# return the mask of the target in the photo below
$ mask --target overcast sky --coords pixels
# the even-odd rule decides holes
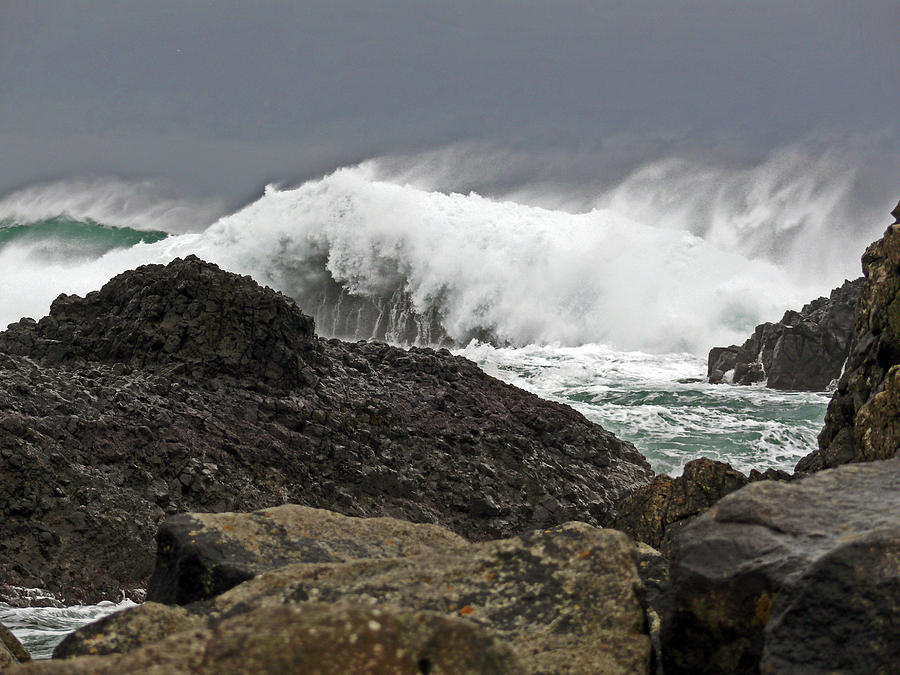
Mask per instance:
[[[416,152],[467,141],[536,157],[569,157],[555,164],[556,179],[578,181],[580,172],[623,171],[628,165],[668,153],[707,153],[733,161],[754,161],[773,148],[808,138],[872,137],[875,148],[896,150],[900,84],[900,4],[897,0],[607,1],[342,0],[278,2],[139,2],[0,0],[0,194],[37,181],[90,174],[162,179],[201,195],[218,195],[235,204],[249,198],[268,181],[294,181],[373,156]]]

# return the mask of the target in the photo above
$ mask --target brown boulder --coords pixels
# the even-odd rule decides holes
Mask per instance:
[[[515,675],[524,672],[511,649],[471,622],[430,612],[417,612],[385,607],[378,608],[352,603],[327,604],[311,603],[258,608],[224,620],[214,628],[197,628],[176,633],[161,641],[143,646],[123,654],[104,656],[85,656],[9,669],[9,674],[75,675],[132,673],[136,675],[155,673],[202,675],[218,675],[222,673],[280,673],[299,672],[323,675],[342,675],[349,673],[414,675],[423,674]]]
[[[458,549],[467,545],[465,539],[443,528],[428,524],[415,524],[391,518],[355,518],[320,509],[289,504],[250,513],[200,513],[180,514],[165,521],[158,530],[156,566],[148,588],[148,600],[172,604],[183,604],[217,595],[258,574],[296,562],[340,562],[363,558],[373,559],[413,555],[430,551]]]

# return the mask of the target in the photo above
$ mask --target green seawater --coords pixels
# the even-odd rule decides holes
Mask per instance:
[[[702,456],[726,462],[742,472],[775,468],[791,472],[799,459],[815,449],[830,396],[827,392],[780,392],[761,386],[710,385],[705,380],[706,360],[691,354],[647,354],[639,352],[621,352],[598,345],[574,347],[532,346],[518,349],[473,345],[460,352],[475,361],[488,373],[542,397],[568,404],[619,437],[635,444],[657,472],[678,475],[686,462]]]
[[[113,249],[130,247],[140,243],[152,243],[166,238],[168,234],[161,231],[145,231],[124,227],[107,226],[89,219],[79,220],[62,215],[32,223],[22,224],[9,221],[0,221],[0,250],[15,245],[26,247],[29,256],[51,261],[96,258]]]

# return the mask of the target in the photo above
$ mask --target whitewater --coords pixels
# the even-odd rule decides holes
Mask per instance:
[[[485,195],[466,189],[466,165],[432,156],[404,162],[373,159],[291,187],[269,185],[257,200],[229,214],[218,201],[198,203],[160,191],[151,183],[101,179],[71,180],[27,187],[0,199],[0,325],[45,315],[59,293],[87,294],[124,270],[194,254],[284,292],[316,319],[317,332],[323,336],[449,347],[490,374],[548,399],[566,403],[638,447],[656,471],[678,476],[687,461],[702,456],[728,462],[741,471],[771,467],[788,470],[815,446],[829,396],[826,392],[779,392],[756,386],[709,385],[705,380],[706,354],[710,347],[742,342],[760,321],[777,321],[786,309],[799,307],[859,273],[859,254],[880,234],[879,218],[847,207],[853,177],[826,156],[811,157],[790,149],[773,154],[757,165],[728,171],[669,158],[644,166],[622,180],[578,200],[533,185]],[[38,656],[47,657],[64,633],[120,607],[108,603],[102,606],[19,610],[0,606],[0,616]]]
[[[771,466],[788,469],[813,446],[827,400],[825,393],[780,393],[757,387],[712,386],[705,383],[705,356],[710,347],[744,341],[757,323],[778,319],[786,308],[797,308],[856,274],[857,254],[876,233],[857,227],[834,227],[850,185],[846,172],[836,171],[826,160],[783,150],[757,166],[727,173],[668,159],[640,168],[579,211],[547,207],[521,189],[511,196],[441,190],[438,177],[372,160],[288,188],[269,185],[261,197],[233,213],[221,215],[217,203],[198,204],[154,192],[151,184],[96,180],[70,181],[26,188],[0,200],[0,325],[45,314],[58,293],[89,293],[118,273],[145,263],[163,263],[192,253],[287,293],[316,320],[317,331],[324,336],[452,347],[488,372],[549,399],[565,402],[638,446],[657,470],[677,474],[685,462],[701,454],[730,462],[743,471]],[[856,239],[850,246],[839,236],[822,236],[827,227]]]

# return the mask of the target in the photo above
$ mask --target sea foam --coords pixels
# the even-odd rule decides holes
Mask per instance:
[[[683,215],[667,220],[658,210],[633,206],[647,176],[632,177],[607,195],[605,207],[574,213],[469,193],[444,192],[381,179],[376,162],[341,169],[288,190],[270,186],[257,201],[195,233],[173,234],[162,241],[116,249],[90,260],[45,260],[25,241],[0,247],[0,322],[41,315],[58,292],[86,293],[117,273],[145,262],[168,262],[173,256],[195,253],[232,271],[245,273],[294,297],[305,311],[316,316],[320,332],[344,337],[385,339],[397,342],[449,342],[463,346],[475,337],[502,345],[603,343],[618,349],[702,353],[713,345],[742,340],[757,322],[777,319],[786,307],[796,307],[827,290],[820,273],[803,273],[759,252],[756,242],[762,235],[725,237],[720,216],[714,229],[692,226]],[[114,224],[163,223],[172,211],[161,207],[162,217],[142,206],[132,215],[122,207]],[[103,209],[93,211],[79,202],[83,218],[92,213],[101,220],[115,201],[104,186],[97,198]],[[0,202],[24,213],[28,200],[26,191]],[[734,218],[736,231],[752,231],[752,211]],[[791,242],[812,226],[801,223],[783,235]],[[647,204],[663,199],[647,190]],[[47,217],[47,195],[43,212],[31,216]],[[792,194],[799,199],[805,193],[798,187]],[[759,217],[770,223],[771,212]]]

